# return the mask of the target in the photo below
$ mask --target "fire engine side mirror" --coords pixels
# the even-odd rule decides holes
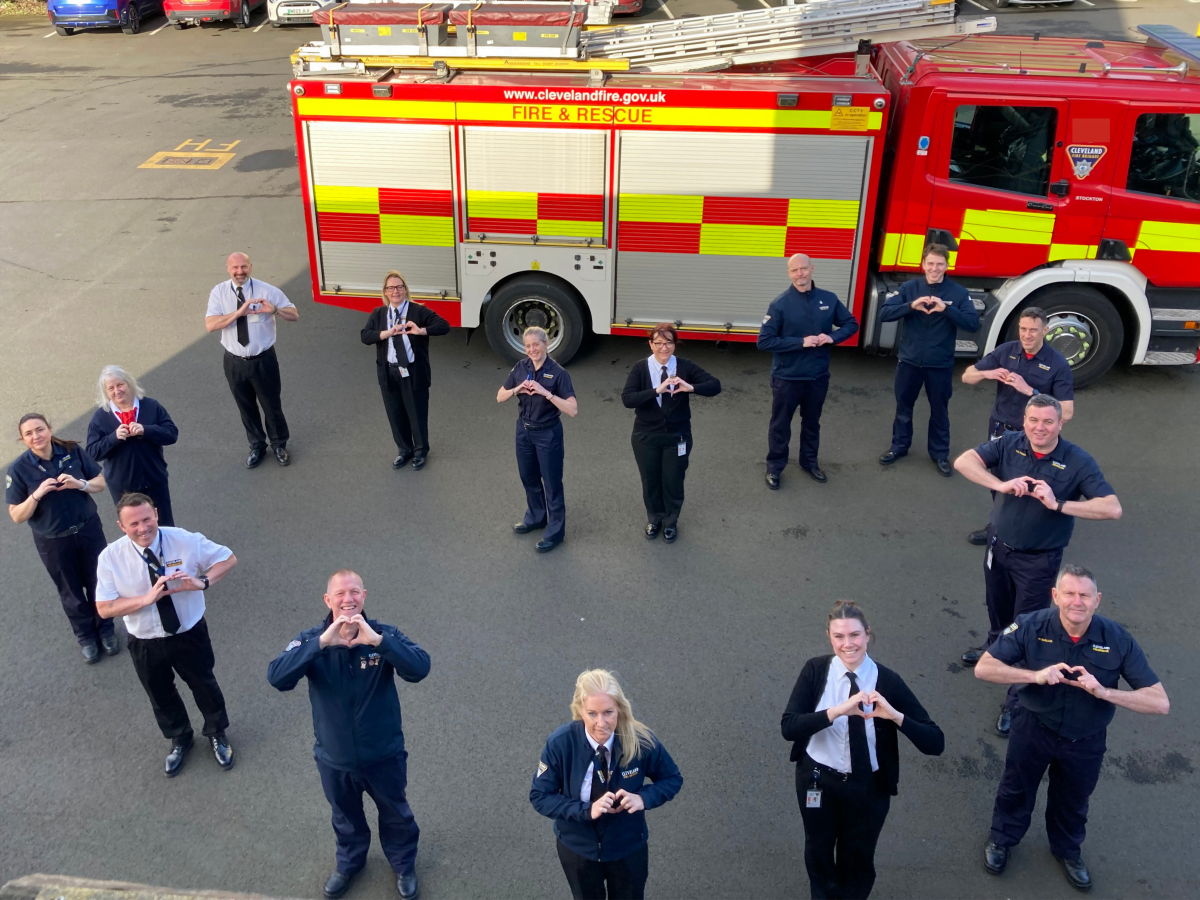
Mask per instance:
[[[1069,181],[1065,179],[1060,179],[1059,181],[1052,183],[1049,187],[1050,193],[1058,197],[1064,197],[1068,195],[1070,187]]]

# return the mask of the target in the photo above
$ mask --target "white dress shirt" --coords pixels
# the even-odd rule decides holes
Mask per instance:
[[[843,773],[851,772],[848,716],[839,716],[829,727],[818,732],[810,739],[807,748],[808,755],[817,763]],[[834,655],[830,663],[824,691],[816,707],[817,712],[844,703],[850,697],[850,685],[847,668],[838,657]],[[855,674],[859,691],[871,692],[877,688],[878,667],[870,657],[865,655]],[[865,719],[865,729],[872,770],[877,771],[879,767],[876,752],[876,743],[874,719]]]
[[[583,803],[591,805],[592,780],[595,765],[594,758],[585,773],[580,791],[580,798]],[[616,768],[616,762],[612,756],[615,733],[603,745],[607,748],[610,774]],[[600,744],[593,739],[587,731],[585,726],[585,735],[593,750],[593,757]]]
[[[652,354],[647,361],[651,378],[651,382],[656,388],[661,383],[662,379],[661,375],[662,365]],[[667,378],[674,377],[677,371],[676,362],[676,357],[672,355],[667,364]],[[659,406],[662,406],[663,395],[661,393],[656,396],[656,400]]]
[[[220,340],[225,350],[237,356],[245,358],[259,355],[272,347],[276,340],[275,316],[271,314],[253,313],[246,316],[248,327],[249,344],[243,347],[238,341],[236,320],[222,330]],[[236,311],[238,306],[237,286],[231,279],[215,286],[210,293],[206,316],[227,315]],[[286,308],[295,306],[280,289],[251,277],[243,286],[243,293],[247,304],[254,299],[265,299],[277,308]]]
[[[399,308],[389,305],[387,311],[387,325],[389,329],[398,324],[402,324],[407,321],[407,315],[409,300],[405,301]],[[388,343],[387,362],[393,365],[399,365],[394,338],[389,338]],[[408,335],[402,335],[402,340],[406,353],[407,363],[411,364],[416,360]],[[408,377],[407,369],[402,367],[402,377]]]
[[[107,546],[98,558],[96,600],[104,602],[146,595],[152,588],[146,559],[141,549],[129,537],[125,536]],[[169,575],[181,571],[196,578],[218,563],[233,555],[230,549],[209,540],[203,534],[189,532],[181,528],[160,526],[158,535],[149,547]],[[155,603],[123,617],[128,633],[139,639],[163,638],[167,636]],[[202,618],[205,610],[204,592],[200,591],[184,591],[171,595],[180,624],[179,633],[189,630]]]

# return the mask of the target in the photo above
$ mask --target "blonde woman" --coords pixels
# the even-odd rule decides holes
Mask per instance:
[[[429,361],[429,335],[446,335],[450,329],[448,322],[431,309],[410,300],[407,284],[400,272],[393,270],[386,274],[382,290],[383,304],[371,313],[361,333],[362,343],[376,346],[377,375],[385,408],[398,454],[391,465],[398,470],[410,462],[414,471],[424,468],[429,450],[428,431],[429,391],[431,383],[431,367]]]
[[[577,679],[571,707],[573,721],[556,729],[547,741],[531,786],[530,801],[539,813],[553,819],[559,859],[575,900],[642,900],[648,873],[648,834],[644,813],[673,799],[682,785],[682,776],[668,752],[649,729],[633,717],[630,704],[613,673],[602,668],[583,672]]]

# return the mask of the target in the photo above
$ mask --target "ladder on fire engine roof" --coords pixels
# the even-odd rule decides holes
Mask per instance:
[[[581,58],[628,61],[631,72],[680,72],[713,70],[731,66],[854,51],[861,40],[892,41],[961,36],[995,31],[995,17],[956,19],[954,0],[810,0],[804,4],[623,26],[585,32],[580,37]]]
[[[853,52],[864,39],[876,42],[967,36],[996,30],[995,17],[956,19],[954,0],[810,0],[801,4],[585,31],[579,34],[578,54],[572,59],[522,59],[516,46],[512,56],[497,54],[488,59],[439,55],[432,45],[428,56],[401,58],[357,55],[343,45],[332,60],[329,49],[317,41],[299,48],[295,58],[297,76],[318,77],[321,72],[369,75],[372,67],[419,68],[455,68],[519,70],[595,70],[664,73],[716,71],[735,65]]]

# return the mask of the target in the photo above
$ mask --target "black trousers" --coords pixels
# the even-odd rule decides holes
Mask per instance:
[[[798,408],[801,416],[799,466],[808,471],[818,466],[818,457],[821,413],[828,389],[829,375],[825,374],[819,379],[803,381],[794,381],[772,378],[772,407],[768,438],[767,472],[781,474],[788,462],[792,418]]]
[[[428,433],[429,389],[414,387],[413,377],[402,377],[397,367],[387,365],[381,387],[382,398],[394,441],[400,454],[424,457],[429,452]]]
[[[681,435],[677,433],[646,433],[634,431],[630,440],[642,483],[643,497],[649,523],[666,527],[675,527],[684,501],[684,480],[693,444],[691,435]],[[678,445],[683,440],[687,449],[683,457],[678,454]]]
[[[272,447],[284,447],[289,439],[289,432],[281,403],[281,377],[276,354],[273,347],[256,357],[244,359],[226,351],[224,355],[224,372],[239,411],[251,449],[266,449],[268,436]],[[260,404],[266,421],[265,433],[259,410]]]
[[[648,844],[644,844],[628,856],[616,860],[594,861],[575,853],[563,845],[561,841],[556,843],[559,859],[575,900],[643,900],[646,882],[648,878]]]
[[[1025,552],[1010,549],[997,539],[990,525],[987,545],[991,558],[990,566],[985,552],[984,568],[987,606],[989,617],[988,647],[996,640],[1002,630],[1012,624],[1018,615],[1048,608],[1051,603],[1050,589],[1054,586],[1063,555],[1062,549],[1039,552]],[[1017,685],[1010,685],[1005,706],[1010,709],[1017,708]]]
[[[1080,740],[1068,741],[1041,725],[1034,714],[1019,706],[1014,712],[1008,743],[1005,768],[996,797],[991,828],[991,839],[1000,845],[1010,847],[1019,843],[1029,828],[1041,780],[1049,768],[1049,781],[1045,816],[1047,836],[1052,853],[1064,859],[1078,859],[1085,836],[1090,797],[1097,784],[1106,747],[1106,730]]]
[[[812,785],[813,761],[806,756],[796,763],[796,789],[805,831],[805,862],[813,900],[864,900],[870,895],[876,876],[874,857],[877,842],[889,810],[891,796],[881,789],[873,778],[864,783],[825,774],[819,779],[817,787],[822,792],[820,808],[807,808],[806,795]]]
[[[544,541],[562,541],[565,535],[565,498],[563,486],[565,451],[561,421],[557,421],[550,429],[534,431],[525,430],[520,419],[516,423],[515,449],[519,475],[527,496],[527,509],[523,523],[533,527],[545,522]]]
[[[115,484],[108,482],[110,493],[115,504],[126,493],[141,493],[147,495],[153,500],[158,513],[158,524],[164,526],[173,527],[174,523],[168,481],[164,479],[160,482],[148,482],[140,485],[134,484]]]
[[[913,437],[913,418],[915,404],[923,386],[930,406],[930,415],[927,437],[927,449],[930,457],[936,461],[948,458],[950,447],[950,424],[948,410],[953,388],[953,367],[939,368],[921,367],[900,360],[897,366],[894,385],[896,404],[891,450],[898,455],[905,455],[911,446]]]
[[[205,619],[201,618],[192,628],[185,632],[160,638],[144,639],[129,636],[128,649],[136,672],[151,702],[157,722],[165,738],[192,737],[193,732],[186,707],[175,686],[175,672],[187,684],[204,719],[203,736],[210,737],[228,728],[224,697],[213,673],[215,660]]]
[[[403,751],[396,756],[373,762],[353,771],[335,769],[317,759],[317,766],[323,789],[332,811],[332,823],[337,844],[336,857],[337,870],[345,874],[357,872],[365,866],[371,839],[371,832],[364,813],[362,796],[364,792],[370,795],[378,810],[379,836],[381,847],[393,870],[400,876],[414,872],[420,830],[406,798],[407,773],[406,769],[407,753]]]
[[[65,537],[49,538],[33,532],[35,546],[46,569],[58,590],[63,610],[80,645],[98,642],[100,638],[114,634],[114,620],[100,617],[95,608],[96,574],[98,557],[107,545],[99,516],[94,514],[78,533]]]

